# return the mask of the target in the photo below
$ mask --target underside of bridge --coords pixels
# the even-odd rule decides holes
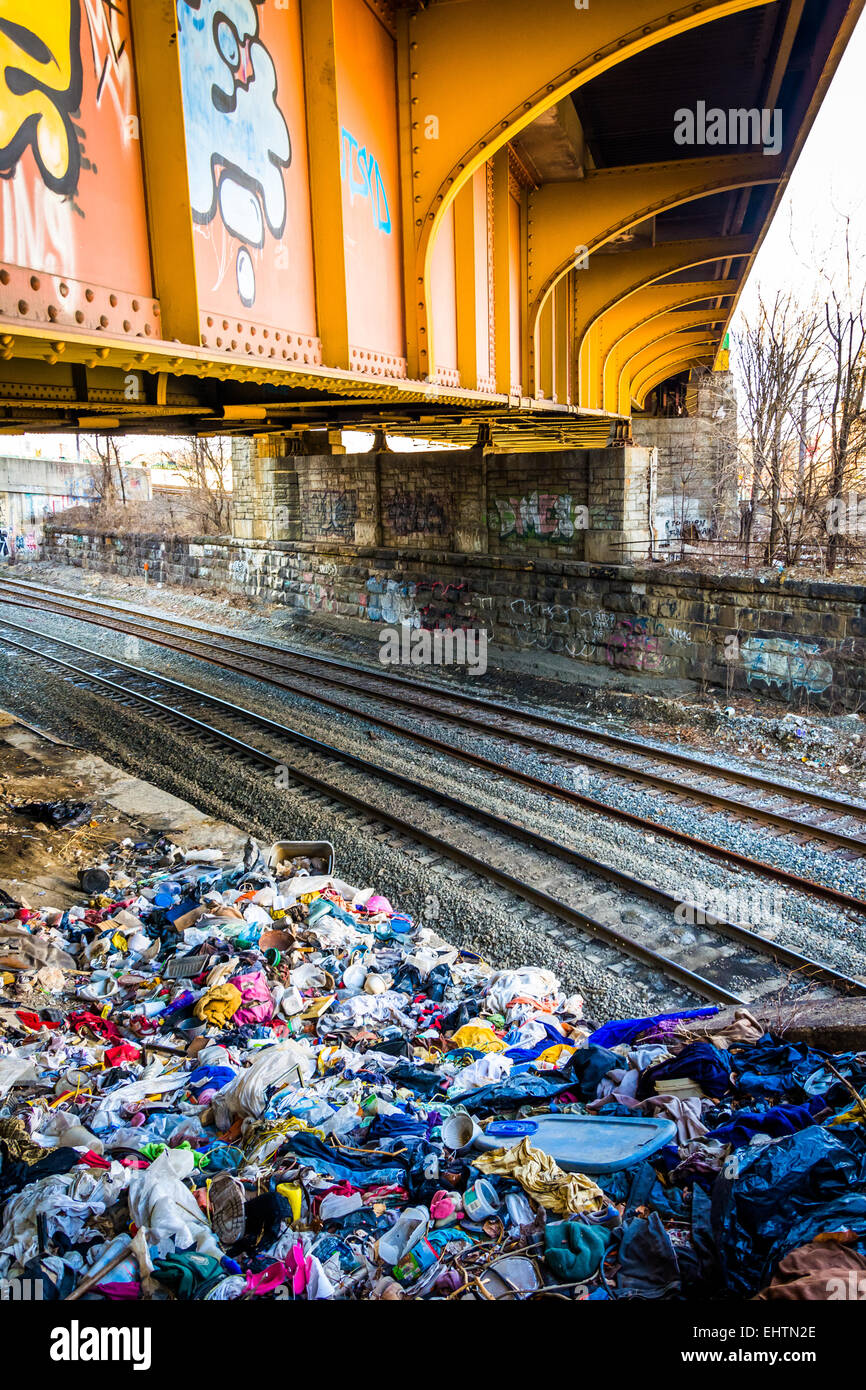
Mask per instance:
[[[185,0],[169,3],[50,0],[36,7],[23,1],[2,7],[0,119],[0,429],[7,433],[60,430],[266,434],[326,440],[336,429],[359,428],[518,451],[596,446],[628,438],[628,421],[666,381],[726,365],[725,338],[736,300],[860,11],[863,0],[709,0],[671,7],[656,0],[605,0],[582,9],[571,0],[462,0]]]

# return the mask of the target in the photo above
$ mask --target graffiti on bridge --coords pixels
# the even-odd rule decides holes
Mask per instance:
[[[452,508],[452,498],[444,500],[426,493],[396,490],[385,492],[383,499],[385,514],[390,525],[398,536],[417,534],[443,536],[450,531],[449,514]]]
[[[309,512],[309,525],[316,538],[335,537],[346,540],[354,539],[355,522],[358,514],[357,493],[353,491],[329,489],[308,492],[307,497]]]
[[[491,516],[492,526],[498,527],[500,539],[514,538],[519,540],[542,539],[546,541],[565,543],[572,541],[577,532],[589,529],[589,512],[585,505],[575,503],[572,495],[534,492],[523,497],[495,498],[496,513]]]
[[[794,639],[755,636],[741,643],[740,649],[748,686],[763,684],[769,689],[775,686],[787,699],[791,699],[798,690],[811,694],[823,694],[834,684],[834,672],[831,663],[823,656],[819,645]]]
[[[51,4],[34,5],[33,0],[5,0],[0,17],[0,173],[7,176],[14,171],[25,150],[30,149],[44,184],[57,194],[72,195],[77,190],[82,154],[74,119],[81,105],[83,72],[79,46],[80,0],[52,0]]]
[[[389,236],[392,230],[392,221],[379,163],[375,156],[358,142],[348,130],[341,128],[341,175],[349,190],[350,206],[354,203],[356,196],[370,201],[372,218],[376,229]]]
[[[660,650],[660,645],[666,635],[663,626],[655,620],[645,617],[619,618],[607,641],[606,654],[607,663],[617,669],[653,672],[663,672],[667,665],[667,659]]]
[[[468,582],[448,583],[427,580],[411,581],[386,580],[379,576],[371,576],[366,582],[367,600],[367,616],[371,621],[405,625],[431,631],[468,630],[481,626],[469,598]]]
[[[218,218],[227,232],[241,243],[234,265],[238,297],[247,309],[256,299],[256,272],[251,252],[265,247],[266,231],[279,242],[286,225],[287,203],[283,172],[291,164],[291,142],[288,127],[277,101],[277,81],[274,63],[259,34],[259,13],[264,0],[177,0],[178,28],[186,129],[190,199],[194,221],[205,227]]]

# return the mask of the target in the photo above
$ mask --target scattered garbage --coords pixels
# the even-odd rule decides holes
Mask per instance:
[[[19,803],[12,806],[14,813],[37,823],[51,827],[73,829],[88,821],[93,811],[92,804],[64,799],[59,799],[52,802],[33,802]]]
[[[237,864],[212,849],[184,853],[167,838],[117,845],[80,876],[88,898],[73,908],[33,907],[4,894],[0,911],[0,1278],[37,1281],[43,1299],[165,1300],[338,1299],[578,1300],[819,1297],[820,1272],[860,1270],[866,1254],[866,1053],[834,1054],[766,1032],[745,1009],[724,1020],[714,1007],[596,1024],[545,968],[496,969],[395,908],[383,893],[339,878],[332,845],[281,842],[265,855],[251,838]]]

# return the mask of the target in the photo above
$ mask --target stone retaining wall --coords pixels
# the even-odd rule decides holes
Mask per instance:
[[[465,555],[439,550],[377,548],[338,543],[272,542],[115,536],[66,532],[56,528],[46,535],[47,558],[101,572],[141,577],[146,563],[150,581],[246,595],[302,612],[388,625],[406,621],[417,627],[485,627],[492,643],[517,650],[549,653],[626,672],[702,681],[729,689],[748,689],[795,706],[857,710],[866,705],[866,589],[857,586],[801,581],[763,583],[755,577],[715,577],[679,571],[494,555]]]

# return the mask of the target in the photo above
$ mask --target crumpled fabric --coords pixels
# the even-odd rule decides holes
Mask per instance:
[[[649,1099],[646,1103],[647,1109],[674,1122],[677,1127],[677,1140],[680,1145],[702,1137],[708,1133],[707,1127],[701,1122],[701,1098],[694,1097],[680,1098],[661,1095]],[[719,1139],[720,1135],[714,1132],[712,1138]]]
[[[216,1027],[224,1028],[242,1006],[242,993],[230,982],[212,987],[195,1005],[193,1012],[196,1018]]]
[[[685,1040],[695,1040],[699,1038],[713,1043],[716,1047],[725,1048],[734,1043],[757,1043],[764,1033],[764,1029],[746,1008],[737,1008],[733,1019],[723,1027],[718,1027],[713,1020],[702,1023],[697,1020],[691,1023],[683,1022],[679,1027],[679,1031]]]
[[[459,1028],[452,1038],[453,1045],[458,1048],[467,1048],[484,1052],[500,1053],[506,1051],[506,1045],[491,1028],[475,1024],[466,1024]]]
[[[497,1082],[508,1075],[514,1063],[509,1058],[496,1054],[489,1054],[472,1062],[459,1073],[449,1089],[449,1101],[486,1085]]]
[[[779,1095],[802,1087],[812,1074],[824,1066],[825,1054],[798,1043],[778,1042],[768,1034],[755,1046],[735,1045],[731,1048],[731,1067],[735,1074],[738,1090],[754,1095]],[[832,1059],[838,1068],[841,1059],[837,1056]]]
[[[762,1112],[753,1112],[738,1111],[730,1122],[712,1129],[711,1134],[712,1139],[737,1149],[747,1145],[756,1134],[765,1134],[774,1138],[792,1134],[816,1123],[814,1117],[827,1109],[824,1097],[812,1097],[805,1104],[774,1107]]]
[[[29,1165],[46,1156],[51,1151],[34,1142],[21,1117],[0,1118],[0,1143],[2,1147],[4,1159],[18,1159]]]
[[[88,1030],[100,1038],[113,1043],[119,1043],[123,1040],[115,1024],[88,1010],[70,1012],[66,1017],[67,1024],[79,1033]]]
[[[658,1212],[652,1212],[648,1218],[635,1217],[623,1228],[619,1250],[619,1270],[617,1276],[617,1294],[618,1298],[660,1299],[679,1293],[681,1286],[681,1273],[677,1254]]]
[[[837,1242],[817,1241],[789,1253],[779,1263],[771,1283],[755,1296],[755,1301],[775,1302],[780,1301],[847,1301],[862,1298],[866,1288],[866,1258],[858,1251]]]
[[[0,1096],[3,1096],[16,1085],[26,1085],[39,1081],[39,1071],[32,1057],[12,1054],[12,1056],[0,1056]]]
[[[315,1074],[316,1064],[309,1046],[306,1042],[286,1041],[264,1049],[249,1068],[239,1074],[233,1082],[218,1093],[219,1100],[225,1102],[236,1116],[260,1116],[267,1102],[267,1093],[270,1088],[288,1084],[292,1080],[306,1082]]]
[[[620,1068],[623,1060],[619,1054],[607,1048],[591,1043],[577,1049],[562,1068],[564,1075],[574,1078],[574,1088],[582,1100],[588,1101],[596,1098],[601,1081],[610,1071]]]
[[[485,1086],[462,1097],[461,1102],[467,1111],[484,1116],[508,1109],[516,1109],[525,1104],[545,1105],[563,1093],[572,1089],[571,1083],[558,1081],[552,1077],[528,1073],[510,1075],[503,1081]],[[442,1084],[438,1081],[437,1088]]]
[[[592,1179],[582,1174],[564,1172],[548,1154],[532,1147],[529,1138],[525,1138],[512,1148],[497,1149],[474,1157],[473,1164],[481,1173],[502,1175],[514,1179],[545,1208],[560,1214],[590,1214],[603,1208],[606,1202],[602,1191]]]
[[[38,1218],[42,1216],[49,1241],[60,1230],[72,1242],[83,1239],[92,1217],[101,1215],[119,1200],[130,1181],[130,1171],[114,1161],[108,1170],[93,1170],[82,1167],[60,1174],[54,1174],[32,1182],[4,1207],[4,1219],[0,1232],[0,1273],[5,1273],[13,1259],[22,1265],[39,1254]],[[74,1150],[66,1150],[68,1154],[78,1159]],[[97,1232],[92,1230],[92,1237],[97,1240]]]
[[[712,1228],[727,1286],[736,1293],[750,1296],[766,1285],[774,1267],[785,1254],[811,1241],[818,1232],[850,1229],[866,1234],[866,1197],[858,1190],[864,1181],[863,1164],[838,1137],[822,1127],[812,1126],[766,1146],[740,1150],[735,1170],[724,1167],[715,1181],[712,1197]]]
[[[174,1252],[153,1262],[153,1275],[161,1283],[172,1290],[179,1299],[184,1300],[200,1297],[214,1284],[222,1279],[224,1273],[220,1259],[194,1251],[184,1252]]]
[[[558,983],[555,975],[548,970],[535,967],[526,967],[521,969],[497,971],[490,976],[487,988],[487,999],[498,1011],[504,1014],[510,1002],[518,997],[528,998],[541,1003],[555,1000],[558,994]]]
[[[623,1043],[629,1043],[641,1037],[661,1031],[669,1031],[672,1035],[680,1021],[710,1018],[719,1013],[718,1006],[709,1006],[696,1009],[662,1014],[639,1019],[628,1019],[611,1021],[593,1032],[588,1039],[589,1044],[607,1048],[611,1048]]]
[[[639,1099],[644,1099],[654,1094],[666,1094],[664,1083],[682,1078],[686,1078],[698,1085],[706,1096],[721,1097],[730,1089],[730,1078],[731,1062],[727,1054],[708,1043],[693,1043],[685,1047],[678,1055],[642,1073],[637,1093]]]
[[[201,1209],[184,1181],[194,1170],[194,1156],[190,1149],[165,1149],[146,1170],[133,1172],[129,1185],[129,1206],[130,1216],[135,1225],[146,1229],[163,1258],[193,1247],[200,1253],[220,1259],[223,1253]]]
[[[604,1227],[587,1225],[574,1221],[548,1222],[544,1230],[545,1248],[545,1261],[559,1280],[578,1283],[588,1279],[597,1271],[610,1239],[610,1234]]]
[[[236,1026],[243,1026],[248,1024],[269,1022],[273,1015],[273,1001],[264,972],[258,971],[232,977],[228,983],[241,994],[241,1004],[234,1016],[233,1021]]]

